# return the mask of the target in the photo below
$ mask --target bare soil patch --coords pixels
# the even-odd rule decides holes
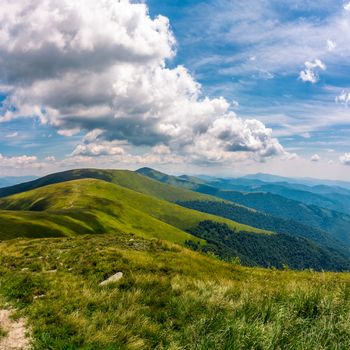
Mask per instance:
[[[0,323],[1,329],[5,331],[6,335],[0,339],[0,350],[25,350],[30,349],[30,338],[26,335],[28,334],[28,330],[26,326],[26,323],[24,319],[13,320],[11,317],[12,311],[4,309],[0,309]]]

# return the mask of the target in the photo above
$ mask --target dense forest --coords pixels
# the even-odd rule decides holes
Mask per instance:
[[[346,252],[342,247],[341,243],[332,238],[330,235],[323,231],[313,227],[304,225],[296,221],[283,219],[271,216],[271,215],[256,211],[237,205],[224,202],[204,201],[184,201],[182,202],[178,202],[179,205],[192,209],[211,214],[217,215],[252,226],[282,234],[286,234],[294,236],[298,236],[313,240],[325,246],[342,250],[346,253]]]
[[[296,221],[304,225],[310,226],[332,233],[338,239],[350,246],[350,238],[349,234],[350,228],[350,216],[344,213],[319,207],[314,205],[310,205],[278,195],[271,193],[244,193],[233,191],[229,191],[217,190],[216,194],[210,193],[225,200],[255,209],[262,212],[287,220],[291,220]],[[206,193],[204,190],[200,193]]]
[[[295,237],[283,234],[275,234],[269,235],[244,232],[238,233],[229,228],[226,224],[221,224],[210,221],[205,221],[189,231],[193,235],[207,240],[207,245],[202,247],[191,241],[187,242],[187,245],[196,250],[200,250],[207,253],[212,253],[225,260],[232,260],[237,261],[237,257],[243,265],[281,268],[288,267],[294,269],[305,269],[341,271],[350,269],[350,264],[348,259],[330,249],[322,248],[313,242],[301,237]]]

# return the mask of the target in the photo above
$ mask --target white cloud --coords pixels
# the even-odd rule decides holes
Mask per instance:
[[[319,59],[315,59],[314,62],[312,62],[306,61],[305,63],[305,67],[308,69],[312,69],[319,68],[323,70],[327,69],[326,68],[326,65],[320,60]]]
[[[313,84],[318,82],[319,78],[315,73],[315,72],[309,69],[305,69],[307,70],[301,71],[299,76],[302,81],[305,82],[311,82]]]
[[[328,39],[327,42],[327,47],[328,51],[334,51],[337,46],[335,41]]]
[[[152,148],[152,153],[156,155],[170,155],[172,153],[169,147],[165,145],[161,144]]]
[[[316,71],[318,69],[322,70],[326,70],[326,65],[320,60],[315,58],[314,62],[306,61],[305,64],[305,69],[300,72],[299,78],[304,82],[309,82],[313,84],[317,83],[319,80],[319,76]]]
[[[16,138],[18,136],[18,132],[12,132],[14,133],[10,133],[6,135],[5,134],[5,138]]]
[[[350,2],[344,5],[344,9],[347,11],[350,11]]]
[[[311,134],[308,132],[304,132],[306,133],[302,133],[300,136],[303,138],[307,139],[311,138]]]
[[[0,168],[20,168],[30,166],[40,166],[40,164],[36,156],[31,156],[23,155],[21,156],[7,157],[0,154]]]
[[[344,165],[350,165],[350,153],[345,153],[344,155],[340,156],[340,159],[339,157],[340,162]]]
[[[108,155],[111,156],[120,155],[124,155],[125,151],[120,141],[114,141],[110,142],[104,141],[97,141],[99,142],[94,142],[86,144],[79,144],[75,149],[72,154],[72,156],[104,156]]]
[[[261,159],[285,153],[283,147],[272,135],[272,131],[256,120],[242,120],[230,112],[230,104],[223,98],[212,99],[202,96],[201,87],[184,67],[167,68],[166,62],[175,55],[175,40],[166,18],[161,16],[151,19],[146,4],[107,0],[44,0],[15,2],[3,0],[0,16],[0,53],[1,79],[7,82],[9,95],[4,104],[2,120],[10,120],[14,118],[38,116],[42,122],[57,128],[58,133],[67,137],[83,132],[86,136],[82,143],[73,151],[73,156],[112,156],[129,157],[124,151],[123,145],[127,144],[140,149],[153,147],[153,151],[159,152],[157,146],[163,145],[175,156],[192,156],[192,150],[196,159],[231,159],[232,153],[244,153],[238,157]],[[144,157],[151,156],[145,152]]]
[[[348,14],[342,10],[342,4],[336,4],[334,0],[310,1],[291,1],[283,2],[275,0],[269,1],[251,0],[248,7],[244,2],[225,0],[219,1],[201,2],[189,16],[196,16],[196,27],[194,31],[198,42],[199,31],[203,33],[201,39],[203,44],[219,42],[230,47],[241,47],[241,50],[226,50],[222,52],[215,52],[215,61],[208,64],[205,55],[208,50],[203,50],[202,57],[194,57],[191,63],[193,67],[200,68],[204,65],[206,69],[197,69],[201,75],[210,74],[214,71],[221,73],[226,76],[227,81],[243,78],[246,80],[259,68],[267,70],[278,77],[288,76],[305,69],[298,68],[311,58],[317,58],[328,64],[332,74],[342,74],[344,66],[348,65],[348,59],[350,52],[350,36],[343,33],[349,33],[350,24]],[[313,75],[307,72],[302,75],[309,81],[315,81],[318,74],[315,70]],[[327,40],[336,45],[336,50],[328,51]],[[242,93],[247,93],[247,87],[237,84]],[[205,13],[211,13],[211,21],[208,23]],[[257,57],[255,62],[249,61],[252,56]],[[200,31],[200,26],[205,27],[204,31]],[[289,13],[292,16],[285,17],[285,13]],[[305,14],[301,18],[300,13]]]
[[[317,154],[315,154],[309,159],[313,162],[317,162],[321,160],[321,157]]]
[[[205,134],[201,135],[195,139],[193,144],[188,147],[188,152],[196,160],[201,160],[201,157],[204,153],[206,161],[215,162],[219,162],[231,160],[244,160],[248,158],[253,158],[259,161],[263,161],[264,159],[278,155],[286,155],[287,153],[276,139],[272,138],[272,130],[265,127],[264,124],[257,120],[244,120],[237,118],[233,113],[225,117],[216,119]],[[236,153],[242,153],[237,155]]]
[[[347,105],[350,103],[350,92],[348,92],[344,90],[343,90],[341,94],[340,95],[336,97],[335,101],[338,103],[344,104]]]

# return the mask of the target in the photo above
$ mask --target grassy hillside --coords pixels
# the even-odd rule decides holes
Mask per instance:
[[[305,350],[324,349],[350,349],[350,274],[343,274],[268,270],[235,266],[168,243],[146,240],[121,234],[117,235],[101,235],[54,239],[26,240],[17,240],[0,243],[0,295],[18,309],[18,315],[27,317],[33,336],[34,350],[55,349],[115,350],[124,349],[267,349]],[[99,283],[117,272],[123,272],[123,279],[109,286],[100,287]]]
[[[239,231],[251,231],[261,233],[267,232],[233,222],[233,221],[191,210],[114,184],[99,180],[87,179],[66,182],[43,187],[1,199],[0,204],[0,209],[5,211],[0,216],[0,239],[11,238],[18,236],[34,237],[38,235],[45,236],[46,231],[51,236],[57,234],[65,235],[112,232],[118,229],[145,237],[163,238],[174,242],[183,243],[193,237],[184,231],[196,226],[202,221],[209,220],[226,223],[233,229]]]
[[[0,216],[0,239],[7,239],[21,237],[73,236],[79,234],[96,234],[117,232],[121,231],[135,234],[141,237],[163,239],[173,242],[189,245],[198,249],[211,237],[197,234],[202,222],[213,222],[227,225],[231,234],[243,233],[270,234],[276,230],[265,230],[233,221],[219,210],[215,212],[216,216],[204,211],[198,211],[161,199],[176,200],[186,199],[184,203],[189,203],[188,199],[197,199],[196,203],[210,203],[228,206],[219,199],[165,184],[138,174],[126,171],[75,170],[69,172],[54,174],[46,178],[60,180],[64,182],[43,186],[45,178],[37,180],[36,186],[42,186],[35,189],[0,199],[0,210],[4,210]],[[302,244],[292,243],[293,239],[276,237],[275,239],[265,241],[254,237],[254,242],[258,241],[277,248],[277,241],[281,242],[292,251],[297,250],[299,254],[293,254],[288,264],[296,268],[302,269],[308,267],[319,269],[344,271],[349,269],[348,259],[340,249],[334,251],[331,258],[322,258],[329,255],[328,247],[318,234],[317,249],[308,249],[316,243],[306,241]],[[242,261],[248,264],[252,257],[248,247],[251,241],[247,238],[242,246],[238,237],[234,237],[229,241],[223,240],[225,254],[218,254],[223,258],[229,260],[238,255],[242,257]],[[281,267],[283,264],[279,250],[274,248],[256,260],[260,265]],[[311,264],[301,264],[298,256],[310,256]],[[255,211],[237,206],[245,214],[257,217]],[[103,177],[103,179],[88,178],[66,181],[71,177],[88,176]],[[315,239],[310,233],[302,233],[308,238]],[[245,221],[242,215],[236,216],[239,221]],[[265,227],[260,216],[259,227]],[[213,238],[217,238],[217,232],[212,232]],[[197,232],[195,237],[191,232]],[[332,264],[327,263],[330,259]]]
[[[11,193],[19,193],[30,189],[37,188],[53,183],[58,183],[78,179],[90,178],[99,179],[125,187],[137,192],[156,197],[163,200],[174,202],[205,201],[222,203],[221,198],[252,207],[277,217],[275,221],[279,223],[274,229],[269,228],[269,230],[298,236],[300,229],[298,223],[305,225],[302,230],[306,230],[304,236],[314,239],[320,243],[324,243],[325,230],[329,230],[338,239],[342,242],[350,245],[350,222],[345,215],[335,215],[319,208],[310,208],[300,203],[271,194],[265,194],[261,200],[264,207],[256,206],[254,200],[250,201],[248,195],[242,199],[239,193],[230,191],[221,190],[204,184],[204,180],[186,176],[180,177],[170,176],[149,168],[142,168],[136,172],[118,170],[78,169],[49,175],[31,182],[8,188],[0,189],[0,196]],[[236,210],[240,214],[235,216],[236,221],[263,229],[274,226],[265,226],[266,220],[261,220],[262,215],[242,206],[236,204]],[[281,221],[278,216],[294,222],[288,222],[281,228]],[[329,242],[333,241],[332,237],[326,238]],[[206,193],[201,194],[188,189]],[[244,220],[249,216],[250,220]],[[294,232],[296,226],[298,232]],[[317,232],[314,228],[321,230]],[[261,196],[261,193],[254,196]],[[210,196],[212,194],[219,197]]]
[[[162,183],[158,181],[131,171],[125,170],[110,170],[88,169],[79,169],[51,174],[36,180],[18,185],[1,189],[0,190],[0,197],[3,197],[24,192],[52,184],[62,183],[67,181],[90,178],[91,179],[97,179],[112,183],[129,189],[165,200],[173,202],[183,200],[191,200],[206,199],[211,198],[206,195],[197,193],[181,188]]]
[[[140,174],[163,183],[174,186],[191,190],[196,191],[199,189],[204,189],[206,194],[210,194],[211,192],[216,190],[210,186],[206,185],[205,181],[198,178],[184,175],[180,176],[173,176],[163,173],[151,168],[145,167],[137,170],[136,169],[136,173]]]

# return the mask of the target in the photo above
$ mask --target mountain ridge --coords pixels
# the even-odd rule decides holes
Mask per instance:
[[[11,219],[18,222],[13,229],[18,230],[21,224],[25,223],[28,216],[33,215],[32,220],[26,226],[30,233],[34,231],[41,236],[43,227],[29,227],[33,222],[37,224],[39,218],[45,219],[52,235],[57,235],[57,231],[62,235],[73,236],[78,234],[95,234],[127,232],[149,239],[164,239],[177,243],[188,245],[204,251],[212,250],[224,259],[229,259],[232,254],[236,254],[237,250],[229,248],[226,244],[232,245],[236,235],[248,235],[237,249],[243,260],[248,262],[249,251],[245,246],[251,242],[276,247],[259,260],[267,266],[277,263],[282,246],[277,246],[284,236],[284,244],[289,244],[288,251],[293,252],[289,264],[295,268],[304,268],[345,270],[350,269],[350,258],[338,251],[334,251],[318,242],[314,242],[304,238],[299,240],[305,244],[293,245],[297,238],[288,235],[282,236],[274,232],[261,229],[233,221],[220,215],[215,215],[177,205],[176,202],[194,200],[209,200],[219,203],[223,202],[221,199],[162,183],[131,171],[80,169],[51,175],[10,189],[13,192],[38,187],[0,199],[0,206],[2,210],[0,217],[0,235],[9,225]],[[199,233],[198,228],[204,232],[203,222],[214,223],[213,238],[216,230],[220,231],[224,224],[228,229],[228,234],[232,235],[231,240],[218,244],[210,244]],[[254,209],[242,208],[250,213],[254,213]],[[272,237],[265,241],[259,235]],[[6,219],[6,223],[1,224],[1,218]],[[308,260],[303,261],[302,256],[307,256]],[[321,256],[328,256],[325,261]],[[190,232],[196,232],[195,237]],[[275,267],[282,267],[281,263]]]
[[[346,245],[348,250],[350,247],[350,216],[342,213],[319,207],[307,205],[301,202],[272,193],[259,193],[261,192],[244,193],[227,189],[230,185],[229,180],[222,180],[224,189],[215,186],[219,179],[214,182],[208,182],[204,185],[187,181],[186,187],[198,192],[209,194],[230,202],[236,204],[241,205],[246,208],[251,208],[279,219],[290,220],[301,224],[307,227],[314,228],[323,232],[323,234],[331,234],[334,239],[341,242]],[[170,181],[179,186],[183,186],[183,180],[176,182],[176,177],[167,178],[166,175],[149,168],[142,168],[137,171],[147,176],[156,176],[164,181]]]

